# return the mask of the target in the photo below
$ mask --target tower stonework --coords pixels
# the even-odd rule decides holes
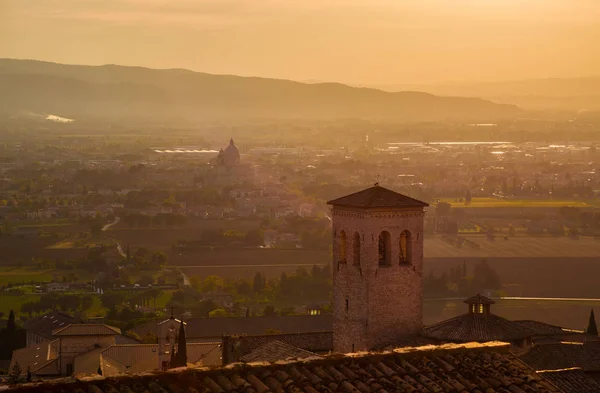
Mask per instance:
[[[423,233],[424,209],[428,204],[392,191],[376,184],[374,187],[328,202],[332,207],[334,305],[333,316],[333,339],[334,351],[344,353],[373,349],[419,333],[422,328],[423,312]]]

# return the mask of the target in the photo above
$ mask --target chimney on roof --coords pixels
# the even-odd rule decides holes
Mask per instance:
[[[221,345],[222,353],[222,364],[225,365],[232,363],[239,362],[241,357],[248,352],[247,341],[244,335],[233,335],[224,333],[222,336],[222,341]]]

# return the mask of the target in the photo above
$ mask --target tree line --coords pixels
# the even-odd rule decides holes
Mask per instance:
[[[236,316],[269,315],[275,312],[274,304],[280,305],[279,314],[287,315],[295,313],[295,307],[315,302],[327,303],[331,300],[332,284],[332,279],[330,266],[315,266],[309,270],[299,267],[294,274],[282,273],[279,278],[269,279],[258,271],[252,280],[246,279],[225,279],[212,275],[202,279],[196,276],[190,279],[191,287],[175,292],[169,302],[169,306],[173,306],[176,311],[181,312],[189,311],[194,317],[221,316]],[[233,307],[224,307],[216,297],[222,298],[225,294],[231,297]]]
[[[450,268],[438,275],[435,271],[431,270],[424,278],[424,296],[429,297],[463,296],[467,297],[477,293],[482,293],[488,290],[497,291],[502,288],[501,280],[495,270],[488,264],[486,260],[481,260],[470,273],[465,261],[462,265],[457,265]]]

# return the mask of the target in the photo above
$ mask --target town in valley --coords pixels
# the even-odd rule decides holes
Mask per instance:
[[[11,0],[0,6],[0,391],[15,392],[366,392],[600,392],[600,341],[595,312],[600,312],[600,86],[597,20],[600,5],[582,0],[568,4],[489,0],[486,4],[460,0],[453,8],[439,0],[398,2],[274,2],[154,1],[143,5],[134,0],[28,5]],[[65,44],[50,53],[51,41]]]

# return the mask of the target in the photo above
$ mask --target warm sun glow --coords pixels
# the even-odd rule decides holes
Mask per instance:
[[[524,79],[534,77],[555,77],[597,73],[600,56],[597,43],[600,39],[600,2],[592,0],[419,0],[283,1],[227,0],[175,0],[88,2],[69,0],[58,2],[34,2],[4,0],[0,14],[0,55],[5,57],[34,58],[70,63],[97,64],[112,63],[167,68],[188,68],[206,72],[313,80],[337,81],[358,84],[408,84],[455,81],[486,81]]]

